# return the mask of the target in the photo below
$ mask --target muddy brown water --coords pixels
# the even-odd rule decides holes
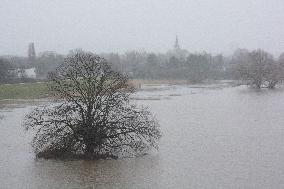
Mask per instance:
[[[147,106],[156,116],[160,123],[163,136],[160,142],[160,151],[142,157],[114,160],[80,161],[36,160],[29,144],[30,137],[21,126],[21,122],[25,114],[29,112],[32,106],[27,104],[16,106],[1,106],[0,133],[0,188],[7,189],[21,188],[25,189],[50,188],[56,189],[71,188],[182,188],[245,188],[251,189],[272,188],[284,188],[284,91],[279,89],[274,91],[263,90],[256,91],[242,87],[227,88],[211,87],[193,88],[186,86],[163,86],[156,90],[139,91],[134,98],[139,104]]]

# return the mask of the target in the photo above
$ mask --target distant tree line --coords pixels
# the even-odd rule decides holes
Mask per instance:
[[[107,59],[115,70],[124,73],[128,74],[131,78],[138,79],[169,80],[184,80],[190,83],[198,83],[210,80],[233,79],[238,79],[250,85],[258,88],[263,87],[274,88],[276,84],[283,80],[284,53],[277,59],[267,52],[261,49],[250,52],[245,49],[239,49],[234,52],[232,56],[223,56],[222,54],[214,55],[205,52],[199,53],[189,53],[188,51],[180,49],[175,49],[166,53],[150,53],[143,51],[130,51],[123,54],[113,53],[103,53],[99,55]],[[63,61],[66,56],[55,52],[47,51],[39,54],[31,59],[28,57],[0,57],[2,62],[0,65],[2,72],[8,73],[7,70],[16,68],[21,69],[34,67],[36,71],[38,79],[46,79],[48,73],[54,71]],[[2,73],[1,82],[9,81],[9,76]]]
[[[187,80],[191,82],[201,82],[207,79],[222,79],[226,78],[225,66],[224,63],[224,57],[221,55],[213,56],[207,53],[189,53],[185,56],[180,56],[171,55],[170,53],[160,54],[141,52],[133,51],[120,55],[111,53],[109,54],[103,54],[104,57],[110,61],[117,70],[130,74],[133,78],[144,79],[164,79]]]

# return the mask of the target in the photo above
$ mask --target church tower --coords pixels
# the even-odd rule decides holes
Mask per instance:
[[[176,50],[180,50],[179,39],[178,41],[178,36],[176,34],[176,41],[175,39],[174,49]]]
[[[181,58],[185,59],[189,53],[188,52],[187,50],[181,48],[179,41],[179,39],[177,35],[176,36],[175,41],[173,47],[174,48],[169,51],[168,52],[170,56],[173,56],[177,58]]]
[[[28,49],[28,59],[31,61],[35,60],[36,56],[35,50],[34,43],[30,43]]]

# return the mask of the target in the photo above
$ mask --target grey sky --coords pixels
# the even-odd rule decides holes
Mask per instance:
[[[26,55],[28,42],[35,42],[37,51],[53,50],[61,53],[65,53],[74,48],[80,48],[97,52],[122,52],[134,49],[139,50],[143,49],[148,51],[163,52],[172,47],[177,33],[182,47],[191,51],[207,51],[213,53],[230,53],[234,48],[241,47],[250,49],[262,48],[276,55],[284,51],[284,0],[278,0],[0,0],[0,54],[9,54]]]

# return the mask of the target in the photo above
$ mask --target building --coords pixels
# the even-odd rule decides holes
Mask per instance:
[[[19,78],[23,78],[36,79],[36,73],[35,68],[31,68],[27,69],[17,69],[13,70],[13,75],[14,75]]]
[[[186,50],[181,48],[181,46],[180,46],[178,37],[176,34],[176,37],[174,45],[172,50],[168,51],[167,55],[168,54],[171,57],[175,57],[180,59],[184,59],[188,56],[189,52]]]

